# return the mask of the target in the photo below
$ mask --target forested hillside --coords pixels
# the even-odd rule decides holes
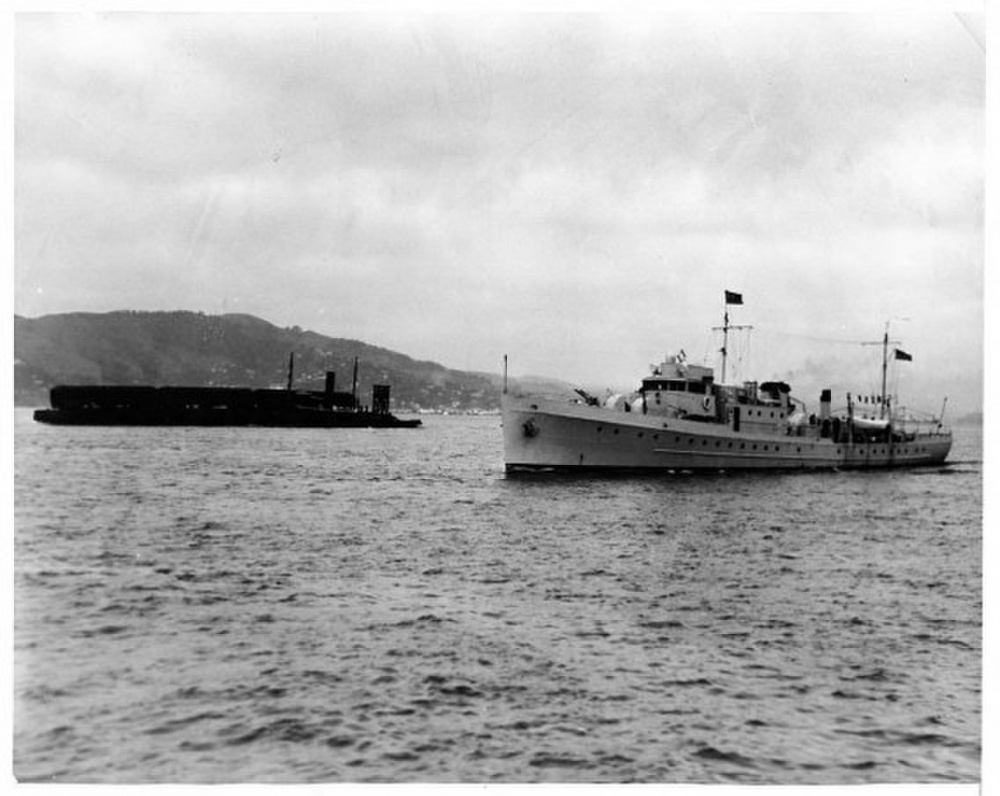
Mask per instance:
[[[304,389],[323,389],[326,370],[337,372],[337,389],[350,390],[354,358],[359,357],[359,396],[366,401],[373,383],[391,384],[393,409],[401,411],[434,410],[493,410],[499,407],[500,383],[499,375],[459,371],[354,340],[329,337],[295,327],[282,328],[253,316],[242,314],[209,315],[186,311],[164,312],[119,311],[107,313],[69,313],[34,318],[15,317],[15,405],[40,406],[48,404],[48,391],[54,384],[94,384],[269,387],[286,385],[289,355],[294,354],[294,386]]]

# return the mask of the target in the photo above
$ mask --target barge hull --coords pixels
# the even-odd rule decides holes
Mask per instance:
[[[372,409],[360,407],[352,393],[328,391],[226,388],[124,386],[84,386],[58,385],[49,392],[52,408],[35,410],[34,421],[55,425],[130,426],[242,426],[324,428],[360,427],[381,428],[412,428],[422,425],[419,419],[400,420],[388,411],[388,386],[374,385]]]
[[[35,421],[52,425],[77,426],[149,426],[264,427],[315,428],[413,428],[421,425],[420,419],[400,419],[392,415],[385,415],[366,412],[329,412],[318,410],[306,410],[284,414],[251,414],[222,411],[196,411],[170,415],[159,415],[122,411],[41,409],[35,411],[33,416]]]

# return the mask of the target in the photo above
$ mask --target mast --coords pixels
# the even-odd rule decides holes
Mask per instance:
[[[287,380],[287,390],[290,391],[292,390],[293,381],[294,361],[294,352],[291,352],[289,358]]]
[[[887,383],[888,346],[891,342],[894,346],[900,344],[898,340],[889,340],[889,331],[890,321],[887,320],[883,337],[881,341],[867,341],[861,342],[861,346],[866,346],[881,345],[883,350],[881,382],[881,395],[879,396],[880,408],[879,418],[883,419],[887,410],[888,405],[888,397],[886,393]]]
[[[754,327],[747,325],[730,325],[729,320],[728,307],[730,304],[737,305],[743,305],[742,294],[726,290],[724,292],[725,301],[724,304],[724,323],[722,327],[713,327],[713,330],[723,330],[723,345],[720,351],[722,358],[721,365],[720,384],[724,384],[726,376],[726,368],[728,348],[728,334],[730,329],[735,330],[752,330]]]
[[[888,333],[889,322],[887,320],[883,340],[882,380],[881,384],[880,407],[880,419],[884,418],[886,403],[887,371],[887,354],[889,338]]]
[[[728,303],[726,303],[724,312],[723,337],[723,344],[721,350],[722,357],[721,364],[721,368],[720,383],[726,384],[726,365],[727,359],[728,337],[729,326]]]

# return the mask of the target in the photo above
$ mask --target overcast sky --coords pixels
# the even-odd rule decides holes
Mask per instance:
[[[15,27],[15,312],[22,315],[125,309],[251,313],[276,324],[358,339],[452,367],[498,372],[507,353],[512,373],[544,375],[592,385],[633,386],[653,362],[683,347],[690,359],[715,365],[725,288],[743,293],[744,306],[731,308],[732,322],[756,326],[750,341],[733,343],[746,378],[824,379],[829,368],[852,370],[877,361],[856,342],[880,339],[885,327],[915,359],[901,378],[937,408],[944,393],[963,411],[978,409],[983,347],[984,50],[981,18],[962,14],[810,14],[595,16],[20,14]],[[869,389],[878,368],[867,370],[857,389]]]

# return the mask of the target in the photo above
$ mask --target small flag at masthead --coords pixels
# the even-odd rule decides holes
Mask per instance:
[[[725,303],[728,305],[743,305],[742,295],[743,294],[725,290]]]

